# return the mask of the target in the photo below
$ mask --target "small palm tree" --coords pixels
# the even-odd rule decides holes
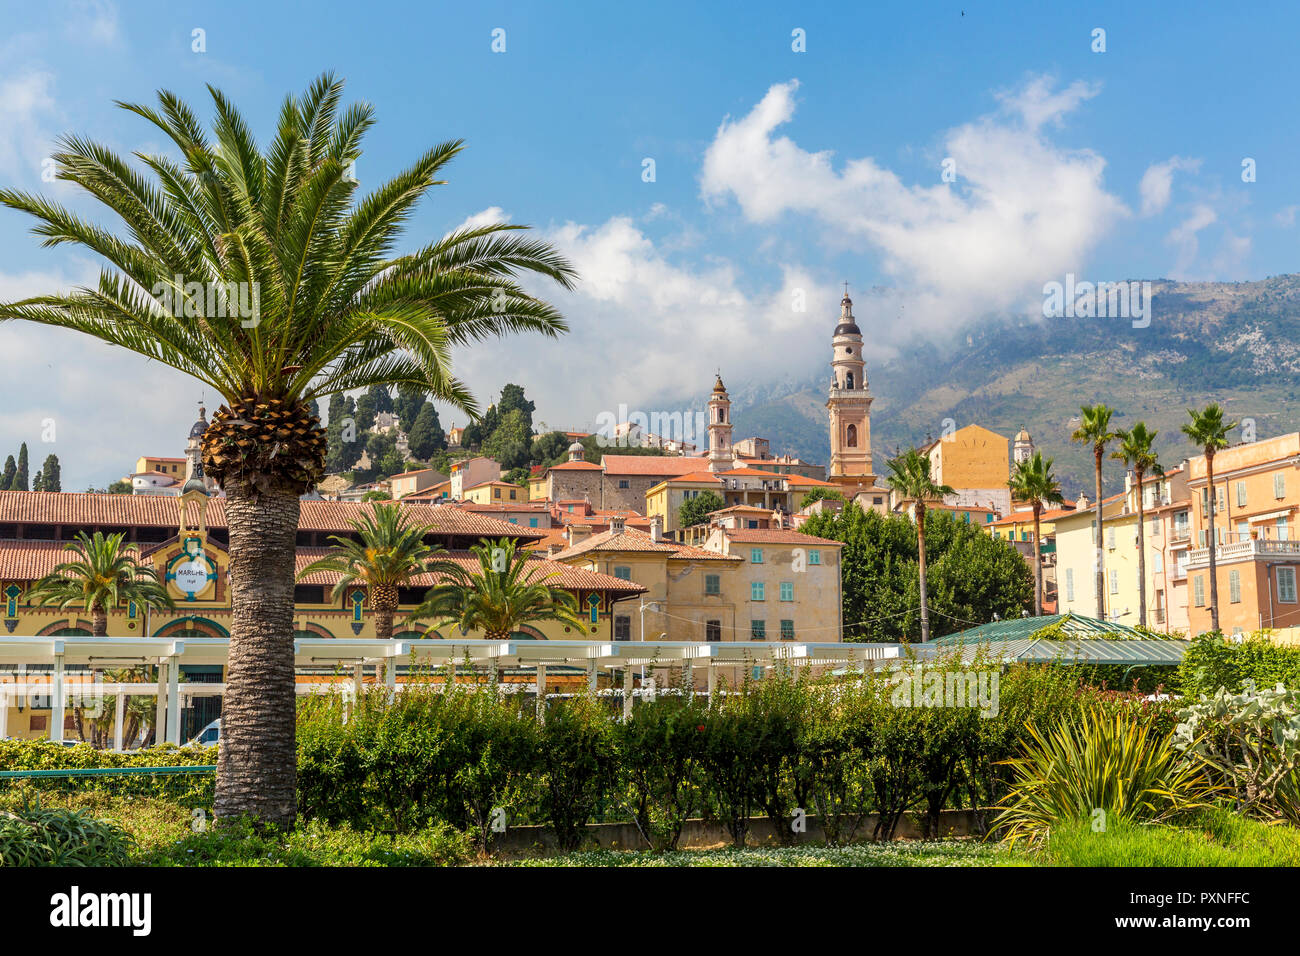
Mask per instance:
[[[1153,445],[1158,432],[1149,430],[1144,422],[1139,421],[1130,429],[1117,432],[1119,445],[1110,457],[1125,462],[1134,472],[1137,490],[1139,614],[1139,625],[1147,627],[1147,612],[1145,566],[1144,502],[1143,485],[1145,474],[1159,474],[1162,469]]]
[[[1043,459],[1041,452],[1035,451],[1031,459],[1019,462],[1008,483],[1015,497],[1031,504],[1034,522],[1034,557],[1033,566],[1035,579],[1034,600],[1034,614],[1039,617],[1042,613],[1042,566],[1040,520],[1045,504],[1051,503],[1058,504],[1063,503],[1059,483],[1052,472],[1053,458]]]
[[[487,338],[527,331],[554,337],[568,328],[557,310],[522,287],[523,274],[572,289],[577,274],[549,243],[521,237],[515,226],[500,222],[460,228],[439,239],[400,251],[403,229],[464,144],[456,139],[434,145],[391,180],[363,192],[353,171],[376,113],[370,104],[344,104],[342,81],[324,74],[304,94],[283,100],[268,147],[258,146],[249,123],[223,93],[209,87],[216,115],[209,132],[191,107],[169,91],[159,91],[157,104],[118,104],[155,126],[181,160],[162,154],[124,158],[103,144],[68,136],[52,156],[54,177],[82,188],[122,227],[118,234],[42,195],[0,188],[0,204],[31,215],[44,245],[80,245],[106,264],[93,286],[0,304],[0,321],[20,320],[71,329],[191,375],[224,399],[203,437],[203,467],[222,486],[229,529],[231,632],[214,811],[221,818],[250,814],[267,823],[290,826],[296,813],[293,585],[300,498],[324,472],[326,436],[311,408],[315,400],[372,386],[407,385],[476,417],[478,405],[451,368],[452,351]]]
[[[126,602],[134,602],[140,607],[173,607],[173,601],[159,582],[154,568],[138,563],[134,545],[124,545],[124,533],[106,535],[99,531],[90,536],[81,531],[64,549],[78,555],[75,559],[58,565],[27,592],[26,599],[33,607],[56,606],[61,610],[75,605],[83,608],[92,618],[92,636],[107,637],[108,610]]]
[[[906,499],[913,500],[912,509],[918,537],[920,601],[920,612],[922,643],[928,642],[930,631],[928,601],[925,537],[925,501],[936,500],[954,492],[950,486],[936,484],[931,476],[929,457],[915,448],[903,454],[887,462],[891,473],[887,478],[888,485]]]
[[[1073,442],[1091,446],[1094,456],[1095,474],[1095,587],[1097,619],[1105,620],[1104,586],[1104,562],[1102,546],[1103,521],[1102,510],[1102,465],[1107,444],[1118,436],[1110,427],[1110,420],[1115,410],[1103,404],[1081,407],[1082,425],[1070,436]]]
[[[298,575],[299,579],[318,571],[334,572],[341,576],[332,589],[331,601],[338,601],[348,588],[360,581],[365,584],[375,625],[376,638],[387,640],[392,638],[394,616],[398,606],[399,588],[412,578],[428,570],[428,559],[437,552],[423,541],[431,529],[414,521],[400,504],[375,504],[372,510],[348,522],[356,537],[331,536],[335,546],[331,554],[306,566]],[[448,567],[460,567],[446,561]]]
[[[542,571],[538,560],[518,548],[515,539],[504,538],[494,541],[485,541],[470,549],[480,564],[474,571],[452,562],[437,570],[445,579],[428,592],[424,601],[410,616],[410,620],[431,619],[434,627],[456,625],[464,632],[482,630],[487,639],[503,641],[525,624],[548,621],[561,622],[583,632],[586,626],[580,617],[576,598],[569,592],[546,583],[558,573]]]
[[[1210,607],[1212,631],[1220,628],[1217,583],[1215,514],[1216,509],[1213,464],[1216,451],[1229,447],[1227,433],[1237,427],[1237,422],[1224,422],[1224,408],[1216,403],[1211,403],[1202,410],[1187,409],[1191,422],[1182,426],[1183,433],[1202,450],[1206,460],[1207,492],[1207,520],[1208,526]]]

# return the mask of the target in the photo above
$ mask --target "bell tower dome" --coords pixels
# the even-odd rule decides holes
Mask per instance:
[[[709,445],[708,454],[708,467],[711,472],[727,471],[735,468],[735,455],[731,440],[732,426],[730,415],[730,400],[719,374],[718,374],[708,402],[709,415],[708,432]]]

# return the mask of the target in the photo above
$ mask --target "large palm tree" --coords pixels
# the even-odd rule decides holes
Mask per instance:
[[[1182,430],[1192,443],[1200,448],[1206,459],[1208,544],[1211,627],[1215,632],[1220,628],[1218,605],[1215,516],[1216,509],[1213,465],[1216,452],[1229,446],[1227,433],[1238,426],[1236,422],[1225,422],[1223,408],[1216,403],[1211,403],[1202,410],[1187,409],[1191,422],[1182,426]]]
[[[930,630],[928,600],[925,528],[926,501],[942,499],[944,495],[955,493],[951,486],[935,484],[930,472],[931,460],[917,449],[913,449],[887,462],[891,473],[887,477],[888,485],[903,498],[910,499],[918,540],[921,638],[923,643],[928,642]]]
[[[423,540],[432,529],[413,520],[401,505],[376,503],[372,509],[349,521],[355,537],[331,536],[335,546],[329,555],[306,566],[299,574],[299,579],[317,571],[336,572],[340,577],[332,589],[331,601],[338,601],[348,588],[360,581],[365,584],[375,625],[376,638],[385,640],[392,639],[394,615],[398,606],[398,589],[414,577],[428,570],[428,560],[436,551]],[[460,567],[450,562],[439,562],[442,568]]]
[[[1130,429],[1117,432],[1119,445],[1110,457],[1124,462],[1135,474],[1137,493],[1138,549],[1139,622],[1142,627],[1147,627],[1147,603],[1146,599],[1144,509],[1143,482],[1146,474],[1159,474],[1162,469],[1153,445],[1158,432],[1149,430],[1144,422],[1139,421]]]
[[[136,155],[146,174],[105,146],[77,137],[66,137],[53,157],[57,177],[81,186],[127,226],[119,236],[38,195],[3,189],[0,202],[36,217],[35,233],[51,245],[73,242],[107,261],[96,286],[0,305],[0,319],[21,319],[80,331],[190,374],[225,399],[203,438],[203,467],[225,490],[229,534],[232,619],[215,808],[218,817],[246,814],[285,825],[295,817],[295,715],[293,650],[293,565],[300,497],[322,475],[326,438],[310,407],[317,398],[376,385],[407,385],[475,416],[478,406],[450,369],[450,349],[505,332],[559,333],[567,329],[557,310],[523,290],[516,277],[532,272],[568,289],[576,277],[570,265],[546,243],[521,237],[504,223],[462,228],[404,255],[395,251],[403,226],[463,143],[446,141],[421,154],[408,169],[363,196],[353,171],[375,111],[368,104],[341,105],[342,82],[325,74],[300,97],[285,98],[270,146],[261,152],[245,119],[219,90],[210,88],[215,114],[210,135],[187,105],[170,92],[159,92],[157,105],[119,104],[154,124],[179,152],[180,162],[164,155]]]
[[[124,533],[105,535],[97,530],[92,536],[81,531],[64,549],[77,555],[74,559],[59,564],[47,575],[34,584],[24,597],[31,606],[56,606],[61,610],[78,605],[90,615],[93,637],[107,637],[108,610],[132,601],[140,607],[172,607],[173,603],[152,567],[138,563],[134,545],[124,545]]]
[[[1042,569],[1040,520],[1046,503],[1063,504],[1059,483],[1052,471],[1053,459],[1043,459],[1041,452],[1036,451],[1030,459],[1018,462],[1008,484],[1015,497],[1031,505],[1034,523],[1034,559],[1033,566],[1035,579],[1034,600],[1034,614],[1039,617],[1042,613]]]
[[[558,573],[542,571],[540,562],[518,547],[515,539],[484,540],[470,550],[478,562],[478,568],[468,568],[456,563],[435,569],[444,579],[428,592],[424,601],[410,616],[411,621],[431,619],[434,627],[449,625],[457,626],[464,632],[479,630],[490,640],[505,640],[522,625],[550,621],[564,623],[583,633],[587,626],[580,617],[576,598],[569,592],[548,583]]]
[[[1102,541],[1103,528],[1102,501],[1102,466],[1107,444],[1118,436],[1111,428],[1110,423],[1114,410],[1103,404],[1081,407],[1082,423],[1070,438],[1074,442],[1090,446],[1094,454],[1095,476],[1095,556],[1094,560],[1096,609],[1098,619],[1105,620],[1104,583],[1104,561]]]

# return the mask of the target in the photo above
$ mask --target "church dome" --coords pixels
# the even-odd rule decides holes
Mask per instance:
[[[581,442],[575,440],[568,448],[568,452],[572,454],[579,453],[577,454],[585,453],[585,449]]]
[[[192,426],[189,432],[190,439],[202,438],[207,429],[208,425],[205,408],[201,404],[200,409],[200,417]]]
[[[846,292],[841,302],[841,311],[840,324],[835,328],[834,335],[838,336],[847,334],[860,335],[860,330],[856,324],[852,311],[852,301]]]
[[[1022,427],[1015,437],[1015,442],[1020,443],[1027,443],[1031,442],[1031,437],[1025,428]]]
[[[180,493],[185,494],[196,491],[206,495],[208,494],[208,489],[204,480],[196,475],[185,482]]]

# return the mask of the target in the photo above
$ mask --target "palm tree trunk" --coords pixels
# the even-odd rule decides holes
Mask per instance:
[[[1137,483],[1138,550],[1139,594],[1139,623],[1144,629],[1147,625],[1147,610],[1145,568],[1144,510],[1144,498],[1142,486],[1145,471],[1135,468]]]
[[[923,505],[918,503],[916,510],[917,531],[918,537],[920,602],[921,639],[922,643],[928,643],[930,632],[927,580],[927,573],[924,524],[925,512]]]
[[[97,637],[107,637],[108,618],[107,610],[96,601],[91,608],[92,636]]]
[[[1042,616],[1042,574],[1040,528],[1041,503],[1036,500],[1033,506],[1034,526],[1034,616]]]
[[[373,611],[376,640],[391,641],[393,632],[395,608],[386,606],[376,606]],[[386,674],[386,664],[382,661],[376,664],[376,683],[381,684],[385,682]]]
[[[1206,457],[1208,492],[1207,501],[1208,505],[1209,585],[1209,594],[1212,631],[1220,631],[1217,582],[1216,542],[1215,523],[1216,499],[1215,495],[1213,465],[1214,449],[1207,447],[1205,451]]]
[[[1097,615],[1099,620],[1106,620],[1104,597],[1104,565],[1102,529],[1103,520],[1102,513],[1102,459],[1103,451],[1098,448],[1095,452],[1095,486],[1096,498],[1095,507],[1096,515],[1095,526],[1096,532],[1095,537],[1096,559],[1095,588]]]
[[[294,554],[299,515],[298,490],[279,486],[261,494],[232,481],[225,506],[230,536],[231,631],[214,810],[218,819],[248,814],[263,822],[289,827],[296,816],[296,747],[293,634]]]

